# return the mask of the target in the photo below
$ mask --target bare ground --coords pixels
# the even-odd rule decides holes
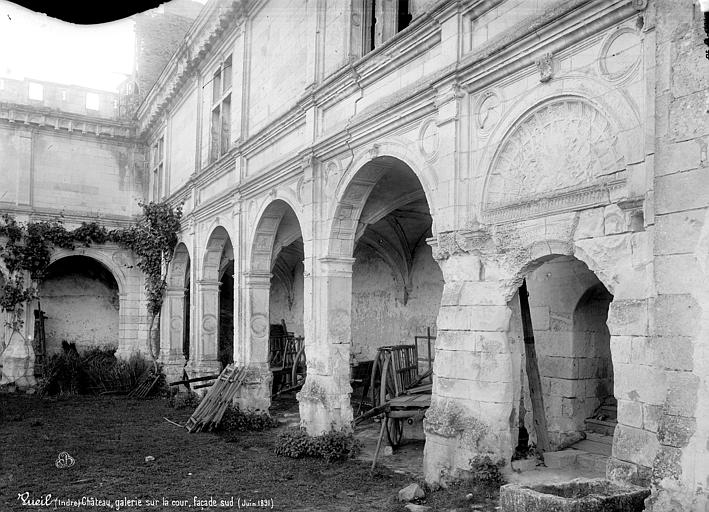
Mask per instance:
[[[411,476],[380,467],[370,474],[368,462],[354,460],[331,464],[319,459],[290,459],[274,455],[273,448],[278,430],[225,436],[211,433],[192,434],[166,421],[165,417],[184,424],[192,410],[172,410],[164,399],[136,400],[119,397],[64,397],[57,399],[42,399],[32,396],[0,394],[0,510],[51,510],[55,506],[25,505],[19,495],[27,497],[25,503],[50,496],[66,500],[80,500],[84,497],[108,501],[114,510],[227,510],[261,503],[274,510],[309,511],[406,511],[396,499],[398,490],[412,482]],[[495,494],[471,501],[464,499],[469,489],[457,487],[429,494],[425,504],[435,510],[495,510]],[[58,510],[112,510],[89,502],[82,506],[66,506],[53,502]],[[60,452],[67,452],[76,461],[72,467],[57,468],[55,464]],[[117,506],[120,499],[135,500]],[[146,462],[148,455],[155,460]]]

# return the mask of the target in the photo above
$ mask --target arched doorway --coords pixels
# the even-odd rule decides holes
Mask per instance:
[[[197,282],[197,286],[200,303],[199,345],[191,349],[193,364],[196,373],[211,373],[219,371],[234,360],[233,298],[234,294],[234,252],[230,238],[225,228],[218,225],[211,233],[207,243],[202,271],[202,279]]]
[[[551,255],[529,265],[524,275],[528,293],[528,299],[543,400],[547,434],[552,452],[574,446],[596,456],[588,460],[598,465],[591,470],[603,468],[611,450],[613,430],[616,422],[616,403],[613,394],[613,372],[610,347],[610,333],[606,324],[612,296],[585,263],[571,256]],[[518,404],[518,449],[525,450],[525,435],[529,434],[529,443],[539,446],[526,366],[519,297],[517,292],[509,303],[512,313],[509,330],[510,344],[519,348],[520,362],[515,374],[520,376]],[[594,442],[577,444],[587,438]]]
[[[340,186],[328,242],[328,256],[319,260],[318,274],[322,284],[315,289],[319,296],[317,303],[321,313],[314,337],[328,342],[312,347],[307,358],[325,359],[323,366],[329,370],[308,381],[300,395],[301,417],[308,431],[317,432],[331,428],[330,424],[346,426],[353,419],[351,377],[359,365],[371,365],[383,347],[399,347],[415,344],[417,335],[424,335],[430,329],[435,337],[437,317],[442,295],[443,277],[426,240],[432,236],[433,223],[426,191],[419,177],[406,162],[391,156],[381,156],[371,160],[352,173]],[[427,357],[428,349],[419,344],[419,356]],[[428,361],[414,364],[422,371],[426,369]],[[358,401],[363,390],[356,389],[354,395]],[[322,400],[322,389],[327,390],[327,400]]]
[[[47,269],[46,278],[42,281],[39,291],[42,310],[45,314],[46,352],[50,355],[61,351],[63,341],[75,344],[78,349],[86,349],[94,347],[117,348],[119,344],[119,288],[115,277],[103,264],[92,258],[85,256],[76,255],[62,258],[52,263]]]
[[[435,337],[437,316],[440,305],[443,283],[441,270],[433,258],[431,248],[425,241],[432,236],[432,219],[424,191],[414,172],[401,161],[384,157],[372,162],[384,171],[370,191],[362,208],[354,238],[355,243],[353,252],[351,325],[352,333],[352,358],[354,363],[374,361],[381,346],[416,345],[417,337],[430,332]],[[417,349],[419,357],[419,370],[424,373],[430,366],[427,344],[420,340]],[[431,354],[436,346],[432,339]]]
[[[191,259],[187,248],[184,243],[179,243],[175,250],[169,272],[163,313],[165,319],[163,323],[164,327],[162,338],[167,341],[162,343],[162,356],[167,365],[166,369],[170,377],[181,378],[185,362],[190,361],[190,323],[191,281],[190,277],[191,267]]]
[[[251,324],[250,366],[261,369],[263,384],[261,391],[264,406],[270,403],[271,395],[289,389],[302,382],[305,374],[304,337],[304,246],[299,220],[291,206],[283,200],[274,200],[265,209],[258,223],[254,234],[249,272],[247,279]]]

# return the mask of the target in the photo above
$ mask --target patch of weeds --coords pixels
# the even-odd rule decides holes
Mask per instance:
[[[248,411],[242,411],[236,406],[229,406],[226,410],[218,426],[218,430],[224,432],[260,432],[278,426],[278,421],[264,412]]]
[[[142,375],[147,371],[153,372],[153,366],[151,361],[139,354],[134,354],[127,360],[115,358],[116,347],[103,348],[97,347],[90,348],[80,353],[74,344],[63,341],[61,353],[51,356],[43,367],[43,374],[38,383],[38,391],[40,396],[44,396],[111,393],[112,394],[122,394],[127,393],[137,385]],[[157,368],[161,375],[161,369]],[[155,386],[154,391],[159,387]]]
[[[195,408],[199,405],[201,398],[198,394],[191,390],[184,392],[177,391],[168,398],[168,405],[175,409]]]
[[[318,436],[310,436],[304,429],[290,429],[278,435],[274,450],[277,455],[294,458],[309,457],[315,457],[324,458],[327,462],[331,462],[353,458],[361,450],[361,442],[355,438],[351,432],[333,430]]]
[[[487,456],[476,456],[469,461],[471,473],[476,481],[489,486],[499,486],[503,484],[505,480],[501,470],[504,466],[503,460],[493,461],[491,457],[486,455]]]

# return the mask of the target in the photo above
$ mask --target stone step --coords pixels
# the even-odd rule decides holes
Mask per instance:
[[[604,405],[599,408],[599,413],[608,416],[608,417],[617,418],[617,405]]]
[[[586,438],[587,440],[605,444],[612,446],[613,436],[607,435],[602,434],[594,432],[586,432]]]
[[[612,436],[614,432],[617,422],[615,421],[598,420],[593,418],[589,418],[585,420],[585,428],[586,432],[593,432],[606,435]]]
[[[580,450],[576,460],[576,464],[578,468],[605,474],[608,460],[608,456],[601,455],[592,453],[588,453]]]
[[[580,441],[571,446],[572,449],[581,450],[587,452],[591,454],[595,454],[602,455],[608,457],[611,455],[612,447],[610,444],[603,443],[587,439]]]

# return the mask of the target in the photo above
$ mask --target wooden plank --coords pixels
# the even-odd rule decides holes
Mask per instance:
[[[534,425],[536,431],[538,444],[537,448],[543,452],[549,451],[550,447],[542,391],[541,381],[538,366],[532,322],[528,298],[528,293],[525,279],[519,289],[519,297],[523,331],[525,350],[526,369],[529,383],[530,396],[532,404]]]

